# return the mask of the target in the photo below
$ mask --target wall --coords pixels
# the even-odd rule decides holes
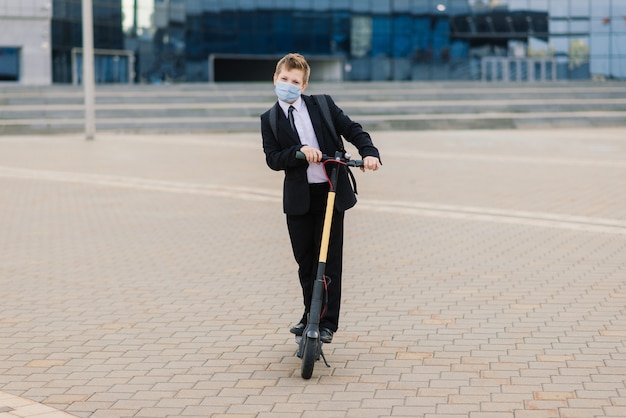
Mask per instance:
[[[28,85],[51,85],[51,45],[50,26],[52,10],[51,0],[0,0],[0,46],[19,48],[20,61],[19,65],[20,73],[17,83]]]

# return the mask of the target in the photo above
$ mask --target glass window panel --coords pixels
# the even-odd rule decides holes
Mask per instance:
[[[187,14],[199,14],[202,10],[202,5],[200,0],[187,0],[185,7]]]
[[[553,50],[555,55],[566,56],[568,52],[569,46],[569,39],[565,37],[552,37],[550,40],[550,45]]]
[[[590,29],[589,21],[585,20],[574,20],[570,22],[570,32],[575,33],[589,33]]]
[[[540,39],[534,37],[530,37],[528,42],[527,51],[529,56],[545,56],[550,55],[550,45],[546,42]]]
[[[431,39],[432,39],[432,33],[430,29],[430,18],[426,17],[419,17],[414,19],[413,26],[413,37],[412,42],[414,46],[413,55],[418,62],[429,59]]]
[[[392,3],[392,11],[395,12],[409,12],[410,10],[410,6],[411,0],[394,0]]]
[[[611,38],[611,47],[609,51],[609,55],[611,63],[610,70],[610,77],[626,78],[626,33],[623,32],[614,34]]]
[[[255,9],[256,7],[256,0],[239,0],[239,5],[238,9],[243,10],[250,11]]]
[[[592,33],[609,33],[611,30],[611,22],[612,20],[607,17],[596,17],[592,16],[590,22],[590,29]]]
[[[468,4],[467,0],[447,0],[447,6],[446,13],[453,15],[458,14],[462,14],[470,12],[470,8]]]
[[[350,50],[349,39],[350,41],[350,14],[346,12],[335,12],[332,16],[332,30],[331,49],[331,53],[342,53],[349,54]]]
[[[609,53],[610,46],[609,41],[610,38],[608,34],[598,34],[590,37],[590,52],[592,56],[599,58],[604,58],[608,57]]]
[[[461,41],[453,41],[450,47],[450,59],[458,59],[467,58],[469,49],[468,43]]]
[[[604,76],[608,76],[609,72],[609,37],[606,35],[598,35],[591,38],[590,50],[591,58],[591,73]]]
[[[377,0],[372,2],[371,11],[374,13],[390,13],[391,11],[391,7],[390,0]]]
[[[449,23],[448,19],[437,19],[434,26],[433,31],[433,37],[432,41],[433,45],[434,59],[447,61],[449,58]]]
[[[602,18],[604,17],[608,17],[610,12],[610,4],[612,0],[593,0],[592,6],[590,9],[591,13],[591,17],[598,17]]]
[[[294,2],[290,4],[284,7],[292,10],[308,10],[312,9],[312,4],[311,0],[299,0]]]
[[[392,56],[397,57],[408,57],[412,52],[412,44],[411,40],[412,28],[412,18],[408,15],[402,15],[400,16],[396,16],[393,20],[393,35]]]
[[[391,20],[389,17],[377,16],[372,17],[372,43],[371,54],[373,57],[380,56],[386,56],[390,55],[391,41]]]
[[[331,22],[330,15],[322,12],[310,14],[308,16],[309,23],[308,23],[310,42],[310,51],[316,54],[321,54],[326,55],[330,53],[330,46]]]
[[[550,0],[550,7],[549,12],[551,17],[565,17],[569,16],[569,2],[562,0]]]
[[[285,11],[276,11],[272,13],[275,41],[276,44],[274,48],[276,52],[289,52],[293,51],[292,37],[292,20],[290,14]]]
[[[570,62],[570,67],[579,66],[589,61],[590,47],[590,41],[588,37],[571,39],[570,38],[569,45],[568,54]]]
[[[530,10],[539,11],[549,11],[550,9],[549,4],[549,0],[528,0],[529,4],[528,6]]]
[[[326,11],[330,10],[331,6],[331,4],[330,0],[316,0],[318,1],[313,1],[313,2],[312,6],[313,10],[322,11]]]
[[[614,17],[619,17],[624,18],[626,15],[626,2],[625,2],[621,0],[615,0],[613,4],[613,8],[612,13]]]
[[[590,8],[590,0],[572,0],[570,3],[570,16],[589,16]],[[594,8],[595,6],[595,0],[594,2]]]
[[[20,70],[19,66],[20,58],[20,50],[17,48],[0,48],[0,81],[19,81]]]
[[[256,0],[256,5],[257,9],[262,9],[264,10],[268,9],[272,9],[274,8],[274,4],[273,0]]]
[[[564,34],[568,32],[568,22],[564,20],[552,20],[551,19],[549,29],[550,27],[550,33],[553,34]]]
[[[427,1],[423,0],[412,0],[411,8],[411,12],[415,14],[426,14],[430,12],[430,0]]]
[[[350,10],[351,0],[335,0],[331,2],[332,9],[335,10]]]
[[[364,57],[371,51],[372,35],[372,18],[369,16],[360,16],[356,15],[351,17],[351,55],[354,57]]]
[[[52,14],[53,18],[65,18],[66,14],[67,4],[58,0],[53,0],[52,5]],[[6,11],[6,5],[0,4],[0,15],[9,15]]]
[[[529,4],[529,0],[510,0],[509,3],[509,10],[527,10],[530,8]]]
[[[274,0],[274,5],[273,3],[274,8],[279,9],[288,9],[292,7],[293,3],[293,1],[291,0]]]
[[[371,4],[370,0],[352,0],[351,7],[353,11],[358,12],[371,12]]]
[[[568,78],[573,79],[588,79],[590,75],[589,74],[590,69],[589,62],[589,50],[588,39],[571,39],[568,54]]]

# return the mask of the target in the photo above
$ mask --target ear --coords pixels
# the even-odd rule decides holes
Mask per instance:
[[[308,87],[308,83],[306,83],[302,85],[301,92],[305,92],[303,91]]]
[[[273,83],[276,87],[277,79],[277,75],[278,74],[274,73],[273,79]]]

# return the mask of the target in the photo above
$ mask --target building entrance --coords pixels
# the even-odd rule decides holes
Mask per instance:
[[[271,81],[275,70],[276,64],[283,55],[249,55],[227,54],[212,54],[209,58],[209,82],[218,82]],[[307,60],[311,68],[311,81],[343,81],[344,77],[344,62],[342,58],[338,57],[312,56],[307,56]]]

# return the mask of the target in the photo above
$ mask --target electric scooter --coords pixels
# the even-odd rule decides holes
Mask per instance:
[[[322,357],[327,367],[330,367],[323,353],[322,347],[323,343],[320,339],[320,331],[319,326],[322,313],[322,299],[325,286],[325,271],[335,199],[339,165],[344,165],[350,167],[363,167],[363,160],[351,160],[350,154],[339,151],[332,157],[323,155],[322,164],[333,164],[330,176],[328,177],[329,189],[325,212],[316,278],[313,287],[311,306],[306,327],[303,332],[302,336],[296,336],[296,341],[298,345],[297,357],[302,358],[301,375],[303,379],[311,379],[315,363]],[[301,151],[296,151],[296,157],[300,159],[307,159]]]

